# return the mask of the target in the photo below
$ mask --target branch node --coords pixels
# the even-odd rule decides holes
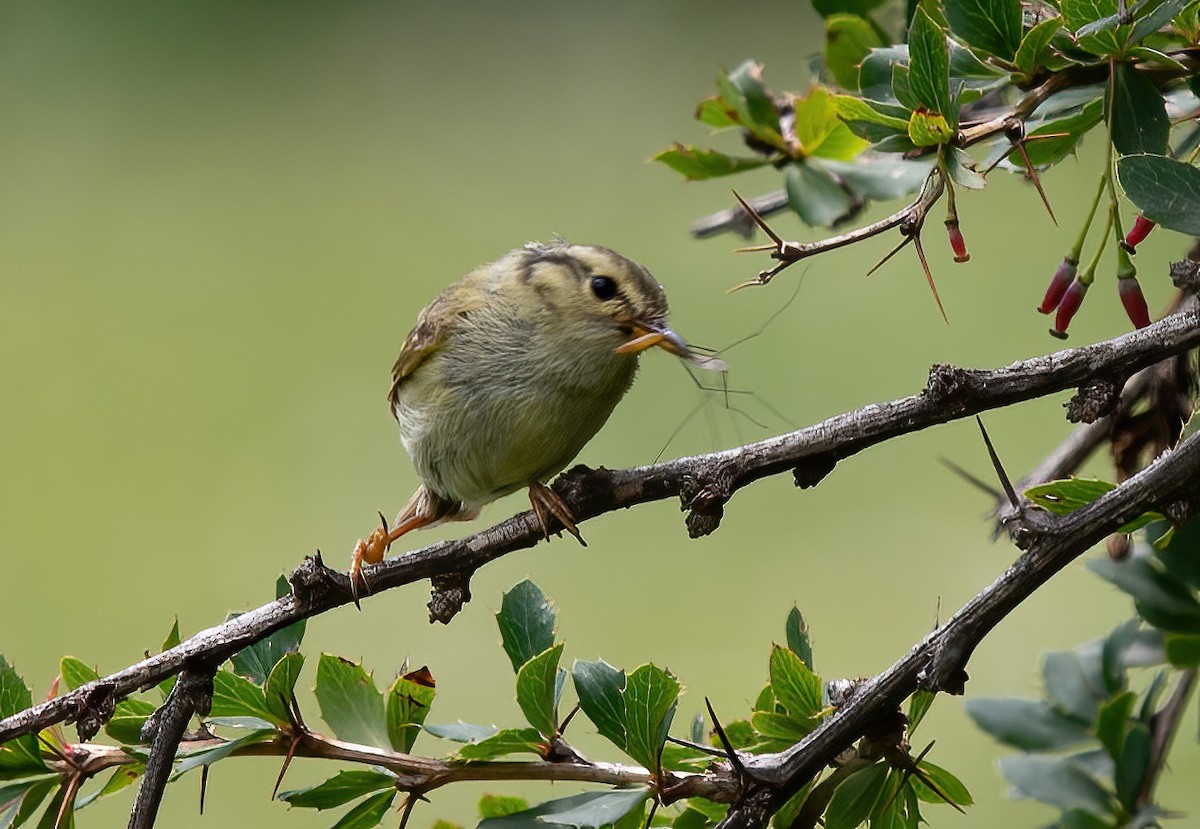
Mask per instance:
[[[963,641],[948,639],[940,643],[933,654],[930,664],[920,670],[917,675],[917,686],[923,690],[950,694],[957,696],[963,695],[969,676],[964,667],[974,649],[974,644]]]
[[[319,550],[312,556],[306,556],[303,562],[287,576],[292,589],[292,593],[301,604],[308,605],[320,603],[332,595],[344,593],[349,594],[350,590],[348,577],[328,567],[323,561]]]
[[[1105,416],[1114,412],[1120,400],[1120,394],[1123,382],[1109,376],[1098,376],[1089,379],[1065,405],[1068,421],[1075,423],[1092,423]]]
[[[1200,291],[1200,261],[1188,258],[1171,263],[1169,271],[1172,281],[1179,289],[1193,293]]]
[[[803,459],[793,468],[793,476],[795,484],[798,488],[805,489],[814,487],[828,475],[836,467],[837,457],[832,453],[822,453],[817,455],[810,456]]]
[[[470,581],[473,571],[454,571],[431,577],[431,597],[428,604],[430,623],[439,622],[446,626],[471,598]]]
[[[975,390],[978,371],[953,366],[945,364],[935,364],[930,367],[926,386],[924,394],[934,400],[948,402],[960,402]]]
[[[688,512],[685,522],[690,538],[697,538],[711,534],[718,528],[723,517],[724,506],[731,496],[731,487],[718,478],[702,484],[698,478],[687,475],[683,482],[680,495],[683,509]]]
[[[115,689],[110,683],[100,682],[82,698],[73,715],[80,740],[86,742],[96,735],[100,729],[111,717],[115,709],[116,699]]]

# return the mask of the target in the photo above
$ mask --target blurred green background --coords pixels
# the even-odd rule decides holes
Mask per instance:
[[[23,3],[0,8],[0,523],[0,648],[42,696],[68,653],[111,672],[156,647],[177,615],[185,635],[271,598],[274,580],[318,547],[339,567],[381,510],[393,514],[417,484],[384,401],[392,360],[418,309],[448,281],[519,244],[555,234],[614,247],[647,265],[668,288],[676,328],[692,341],[717,348],[753,333],[793,293],[799,266],[768,288],[725,294],[767,261],[733,253],[737,239],[691,240],[688,222],[731,203],[726,183],[692,184],[645,160],[672,140],[707,142],[690,114],[721,66],[761,58],[774,88],[804,90],[821,37],[819,19],[803,3],[623,2],[585,5],[544,3],[239,2]],[[826,678],[870,675],[884,668],[1008,565],[1014,548],[990,542],[986,499],[943,469],[941,455],[987,477],[988,464],[974,424],[964,421],[894,441],[843,463],[815,490],[798,492],[783,475],[738,493],[714,537],[689,542],[676,503],[656,503],[588,522],[586,550],[563,538],[505,558],[474,576],[472,601],[449,628],[426,623],[426,584],[392,592],[310,622],[305,648],[363,659],[385,685],[404,660],[430,666],[440,689],[430,720],[517,724],[519,717],[493,617],[501,592],[528,574],[559,602],[568,658],[603,658],[628,668],[652,659],[676,672],[688,688],[678,715],[685,724],[709,696],[722,718],[742,716],[765,679],[767,656],[794,602],[812,625],[817,668]],[[813,261],[796,301],[760,336],[728,352],[731,385],[756,394],[738,401],[766,429],[727,410],[663,353],[647,354],[640,380],[580,461],[613,467],[650,463],[695,406],[666,456],[705,451],[815,422],[850,408],[919,391],[932,361],[989,367],[1058,348],[1033,308],[1073,234],[1099,162],[1094,139],[1046,180],[1064,229],[1054,229],[1030,187],[1007,175],[959,201],[973,260],[955,267],[935,220],[926,240],[951,324],[942,324],[914,257],[905,253],[869,280],[863,274],[894,240],[879,240]],[[970,662],[970,695],[1037,694],[1039,653],[1103,634],[1132,611],[1122,596],[1073,566],[1003,623]],[[925,810],[932,827],[1038,825],[1052,816],[1044,807],[1007,800],[993,762],[999,750],[967,721],[958,698],[937,702],[920,738],[938,740],[931,759],[961,775],[980,804],[965,818],[942,806]],[[276,762],[244,759],[213,768],[204,818],[196,816],[196,775],[168,789],[161,826],[329,826],[335,819],[268,801]],[[1030,467],[1066,433],[1061,396],[986,417],[994,441],[1014,477]],[[574,789],[532,786],[439,789],[413,816],[417,827],[443,816],[470,825],[479,793],[516,791],[544,800]],[[1071,331],[1074,344],[1126,331],[1113,283],[1100,281]],[[1153,235],[1138,258],[1153,309],[1167,302],[1164,262],[1183,251],[1181,239]],[[1187,809],[1197,753],[1185,735],[1163,787],[1163,805]],[[482,521],[411,537],[410,546],[469,531],[528,507],[521,494],[492,505]],[[83,826],[123,826],[132,798],[122,794],[82,813]],[[617,759],[581,720],[572,735],[592,756]],[[334,769],[298,761],[284,788],[314,782]],[[778,175],[766,170],[735,181],[749,195],[778,187]],[[815,238],[792,217],[777,223],[792,238]],[[450,750],[425,736],[425,752]]]

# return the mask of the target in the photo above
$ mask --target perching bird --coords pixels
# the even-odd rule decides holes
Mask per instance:
[[[354,548],[350,580],[357,599],[363,563],[378,563],[394,540],[416,528],[476,518],[484,504],[527,486],[532,507],[548,538],[551,515],[583,543],[570,511],[545,482],[565,468],[602,426],[634,379],[639,353],[655,345],[707,369],[726,370],[724,362],[693,352],[667,325],[668,306],[663,289],[645,268],[607,248],[556,242],[531,243],[476,269],[441,292],[419,315],[393,368],[389,400],[406,449],[422,482],[389,531],[384,525]]]

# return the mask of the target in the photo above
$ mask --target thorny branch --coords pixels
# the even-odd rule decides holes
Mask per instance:
[[[932,367],[926,389],[919,394],[851,411],[800,430],[726,450],[625,470],[573,468],[555,483],[555,489],[579,521],[636,504],[673,497],[681,499],[690,536],[711,534],[719,526],[725,503],[741,488],[761,478],[790,471],[799,487],[815,486],[841,460],[875,444],[939,424],[1079,386],[1097,375],[1124,377],[1167,357],[1200,346],[1200,312],[1186,309],[1145,328],[1101,343],[1025,360],[994,370],[963,369],[942,365]],[[0,721],[0,743],[66,721],[80,721],[93,734],[117,700],[152,686],[192,664],[219,664],[240,650],[289,625],[351,602],[352,598],[348,577],[325,567],[317,553],[291,573],[292,593],[219,625],[200,631],[179,645]],[[466,538],[439,542],[364,569],[375,592],[451,573],[461,574],[459,582],[490,561],[539,542],[542,528],[529,511]]]

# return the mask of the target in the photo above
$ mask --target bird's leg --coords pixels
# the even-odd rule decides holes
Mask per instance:
[[[551,515],[558,520],[568,532],[572,534],[582,546],[587,546],[574,521],[574,517],[567,506],[552,489],[539,482],[535,481],[529,485],[529,498],[534,512],[546,538],[549,539],[551,532],[548,519]]]
[[[438,516],[423,509],[421,500],[415,495],[398,517],[396,526],[389,530],[386,520],[380,513],[380,526],[376,528],[366,540],[359,539],[354,549],[349,573],[353,600],[356,607],[361,609],[359,601],[360,587],[366,592],[370,593],[370,587],[362,569],[364,564],[376,564],[382,561],[392,543],[408,532],[428,525],[438,520]]]

